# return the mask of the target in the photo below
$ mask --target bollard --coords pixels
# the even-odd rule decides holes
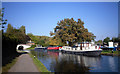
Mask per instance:
[[[35,56],[34,57],[35,59]]]

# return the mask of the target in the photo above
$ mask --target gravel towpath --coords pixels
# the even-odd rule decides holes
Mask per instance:
[[[17,61],[16,64],[12,65],[14,66],[12,67],[11,68],[8,72],[39,72],[35,65],[34,64],[32,58],[28,55],[30,54],[23,54],[19,56]]]

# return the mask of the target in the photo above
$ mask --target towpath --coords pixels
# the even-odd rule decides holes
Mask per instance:
[[[32,58],[28,55],[30,54],[23,54],[19,56],[17,61],[16,64],[12,65],[14,66],[12,67],[11,68],[8,72],[39,72],[35,65],[34,64]]]

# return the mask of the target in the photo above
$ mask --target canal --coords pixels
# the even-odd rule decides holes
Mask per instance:
[[[108,56],[102,55],[98,57],[93,57],[78,55],[74,54],[70,54],[59,52],[50,51],[39,49],[32,51],[32,55],[33,53],[45,66],[49,71],[54,72],[118,72],[118,58],[120,58],[120,57],[114,56]]]

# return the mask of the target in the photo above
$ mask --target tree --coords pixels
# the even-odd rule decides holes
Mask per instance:
[[[49,44],[50,37],[44,36],[36,36],[31,33],[26,34],[28,35],[35,44],[39,44],[43,46],[48,46]]]
[[[18,29],[13,29],[13,34],[17,39],[20,45],[21,43],[24,44],[28,41],[27,39],[27,35],[20,30]]]
[[[119,38],[113,37],[111,41],[116,42],[120,42],[120,38],[118,37]]]
[[[93,34],[89,32],[88,33],[88,29],[84,27],[84,22],[82,22],[79,18],[77,22],[76,21],[75,22],[73,18],[69,19],[69,18],[62,20],[61,21],[57,23],[57,25],[54,29],[54,33],[52,32],[50,32],[50,35],[53,35],[59,39],[61,39],[61,40],[63,44],[67,44],[67,41],[69,46],[73,46],[74,43],[78,42],[89,41],[94,40],[95,37],[94,34]]]
[[[52,38],[48,41],[50,42],[49,45],[55,45],[53,46],[61,45],[59,46],[63,45],[60,39],[56,38],[52,37],[54,38]]]
[[[26,32],[25,27],[26,26],[21,26],[20,29],[23,33],[26,33],[25,30]]]
[[[4,25],[7,24],[7,19],[4,19],[4,8],[0,9],[0,23],[2,30],[4,29]]]
[[[28,36],[26,35],[24,29],[25,31],[25,26],[21,26],[19,29],[13,28],[14,27],[10,24],[8,24],[7,31],[6,32],[9,36],[10,34],[9,38],[10,37],[17,39],[18,43],[26,43],[28,40]],[[11,35],[12,35],[13,36],[11,36]]]
[[[13,33],[13,28],[11,24],[8,24],[6,33]]]
[[[98,40],[97,43],[98,44],[102,45],[103,43],[103,41],[102,40]]]
[[[108,37],[106,37],[103,41],[103,42],[107,43],[107,46],[109,41],[110,43],[110,38]]]
[[[32,33],[28,33],[27,35],[32,39],[33,35]]]

